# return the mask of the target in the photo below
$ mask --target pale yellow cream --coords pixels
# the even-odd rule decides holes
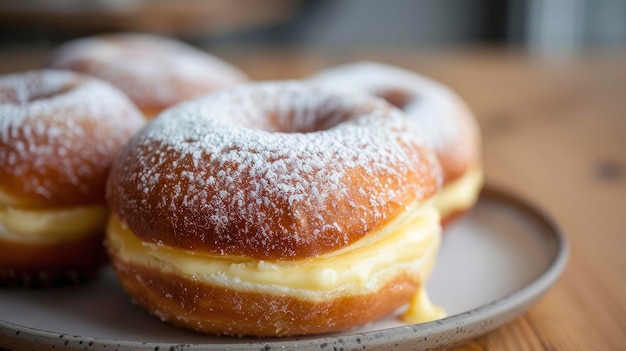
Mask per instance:
[[[453,182],[444,186],[440,193],[435,196],[435,206],[439,211],[442,218],[457,211],[470,207],[477,199],[484,180],[483,179],[483,173],[481,168],[475,168]]]
[[[432,303],[431,302],[423,286],[418,293],[412,298],[408,309],[402,316],[402,321],[413,324],[419,323],[423,323],[443,318],[447,315],[443,308]]]
[[[107,239],[110,248],[124,261],[195,276],[223,275],[234,280],[256,284],[281,286],[293,289],[319,290],[331,290],[346,284],[357,284],[362,287],[367,287],[372,283],[370,278],[388,268],[405,267],[408,272],[419,275],[420,280],[424,282],[430,273],[439,245],[441,232],[438,213],[431,204],[416,207],[382,229],[342,249],[316,257],[297,261],[275,261],[271,262],[249,258],[200,253],[190,253],[183,250],[159,246],[149,243],[142,243],[130,230],[114,217],[109,221]]]
[[[18,242],[45,242],[50,243],[66,241],[82,237],[104,229],[108,215],[108,209],[102,205],[91,205],[89,206],[79,206],[67,208],[33,208],[4,206],[0,207],[0,238]]]
[[[309,259],[294,261],[266,261],[248,258],[200,253],[189,253],[183,250],[163,247],[148,243],[143,243],[127,228],[112,216],[108,228],[108,242],[123,260],[177,271],[190,275],[224,274],[229,277],[252,283],[267,285],[280,285],[295,289],[328,290],[344,284],[355,282],[361,285],[366,285],[371,275],[385,268],[399,264],[431,266],[431,262],[421,262],[425,260],[434,260],[434,256],[427,251],[431,250],[436,252],[440,238],[440,232],[438,212],[429,204],[423,209],[411,211],[415,216],[404,215],[401,221],[397,221],[353,244],[337,251]]]

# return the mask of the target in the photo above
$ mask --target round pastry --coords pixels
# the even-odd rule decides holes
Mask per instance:
[[[241,83],[247,80],[242,72],[228,63],[184,43],[170,39],[146,34],[126,33],[108,34],[78,39],[64,44],[54,52],[50,60],[50,66],[54,68],[68,69],[92,75],[113,84],[129,96],[148,118],[152,118],[165,109],[177,103],[227,87]]]
[[[92,275],[106,259],[102,243],[108,212],[105,201],[104,192],[107,174],[113,159],[132,134],[144,124],[144,118],[128,98],[108,84],[70,72],[42,70],[0,76],[0,285],[47,286]]]
[[[363,62],[336,67],[322,72],[312,78],[313,82],[338,89],[356,90],[380,97],[404,111],[409,120],[421,129],[423,135],[433,148],[443,169],[444,179],[443,189],[434,201],[445,224],[473,206],[476,201],[483,183],[483,177],[480,153],[480,133],[475,119],[467,106],[455,93],[440,83],[406,70],[378,63]]]
[[[295,82],[270,82],[239,86],[167,110],[132,139],[115,162],[107,186],[107,200],[112,210],[105,241],[111,260],[124,287],[136,302],[167,322],[206,333],[236,335],[277,336],[323,333],[353,328],[389,314],[416,296],[409,320],[416,321],[439,317],[438,311],[430,310],[421,292],[432,267],[440,241],[439,217],[431,202],[441,184],[440,169],[433,152],[421,142],[399,111],[381,100],[363,95],[342,94]]]

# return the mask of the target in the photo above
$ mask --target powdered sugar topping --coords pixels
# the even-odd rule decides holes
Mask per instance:
[[[163,108],[213,90],[234,85],[247,80],[242,72],[226,62],[181,42],[146,34],[125,33],[105,35],[75,40],[60,47],[53,56],[51,63],[53,67],[76,70],[96,76],[117,86],[142,108]]]
[[[298,247],[316,254],[336,245],[343,246],[371,230],[372,224],[387,222],[392,207],[407,205],[431,196],[438,186],[439,170],[436,160],[399,113],[380,100],[357,94],[339,94],[311,85],[293,82],[270,82],[247,85],[218,93],[168,110],[132,139],[113,169],[108,195],[119,218],[125,219],[137,235],[158,235],[156,242],[195,250],[207,245],[222,253],[239,252],[244,245],[252,256],[282,258],[298,256]]]
[[[23,189],[9,189],[45,199],[66,196],[58,193],[59,189],[68,193],[68,187],[83,193],[93,192],[93,182],[88,181],[95,176],[103,179],[115,153],[129,137],[130,133],[143,125],[143,118],[128,99],[116,90],[104,83],[69,72],[45,70],[6,75],[0,78],[0,173],[5,180],[9,178],[20,183]]]
[[[373,62],[362,62],[337,67],[324,71],[311,78],[314,82],[338,89],[363,91],[376,96],[384,96],[388,91],[399,90],[408,94],[408,100],[406,105],[401,107],[407,116],[422,129],[425,137],[435,150],[443,152],[450,152],[457,157],[468,157],[460,148],[468,142],[459,142],[459,138],[463,138],[464,128],[476,129],[475,123],[469,110],[457,95],[447,87],[435,81],[409,71],[395,67]]]

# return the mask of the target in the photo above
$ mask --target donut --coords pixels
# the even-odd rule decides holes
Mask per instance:
[[[107,185],[107,200],[111,210],[105,243],[115,271],[128,294],[140,305],[166,322],[209,334],[276,336],[315,334],[351,329],[385,316],[413,300],[407,320],[416,321],[441,317],[431,309],[421,292],[433,266],[440,242],[441,225],[431,200],[441,186],[441,170],[432,150],[423,142],[399,111],[381,100],[362,94],[343,94],[297,81],[252,83],[219,92],[169,109],[131,139],[114,163]]]
[[[144,124],[144,118],[128,98],[112,86],[94,79],[71,72],[48,70],[38,70],[0,76],[0,286],[15,285],[41,287],[74,281],[93,276],[106,258],[102,242],[108,215],[104,191],[108,172],[114,158],[130,136]]]
[[[91,75],[111,83],[127,94],[148,118],[152,118],[165,109],[180,102],[246,81],[245,75],[235,67],[219,59],[182,42],[167,38],[146,34],[128,33],[101,35],[77,39],[64,44],[54,51],[49,60],[49,67],[72,70]]]
[[[383,64],[371,62],[358,62],[328,69],[315,75],[310,79],[315,83],[343,90],[357,90],[382,98],[403,111],[410,121],[422,129],[422,133],[435,151],[443,170],[444,180],[442,191],[436,196],[435,203],[445,224],[449,222],[472,207],[476,201],[483,183],[483,174],[480,153],[481,146],[479,129],[472,113],[463,101],[450,89],[439,83],[410,71]]]

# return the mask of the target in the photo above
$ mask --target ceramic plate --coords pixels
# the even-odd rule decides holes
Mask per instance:
[[[0,347],[17,350],[58,348],[82,350],[130,350],[134,351],[157,350],[259,350],[292,349],[322,350],[353,349],[384,350],[420,350],[444,348],[464,342],[496,328],[526,311],[556,280],[564,268],[567,258],[567,243],[547,217],[520,199],[502,192],[486,189],[482,194],[477,206],[463,217],[446,228],[439,257],[428,287],[432,301],[445,308],[449,317],[424,324],[404,325],[394,316],[348,332],[321,336],[280,339],[213,337],[182,330],[163,323],[132,304],[124,294],[110,269],[106,269],[95,281],[77,286],[47,290],[0,289]]]

